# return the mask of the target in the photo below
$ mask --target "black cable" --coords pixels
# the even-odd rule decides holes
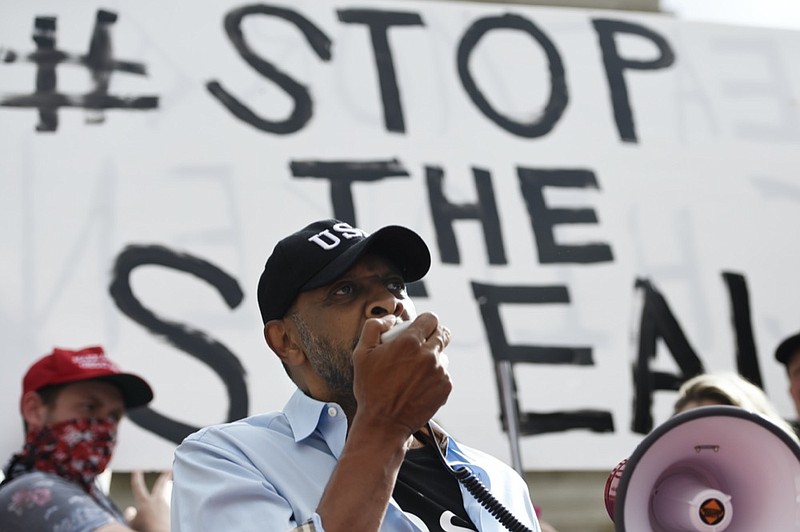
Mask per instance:
[[[430,436],[421,431],[416,433],[417,437],[433,445],[436,450],[440,460],[444,466],[492,516],[511,532],[533,532],[522,523],[492,495],[481,481],[467,468],[462,466],[456,471],[446,460],[441,448],[437,443],[431,423],[427,422],[427,426]]]

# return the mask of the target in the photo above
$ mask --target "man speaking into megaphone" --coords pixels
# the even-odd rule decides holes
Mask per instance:
[[[423,278],[430,266],[430,252],[419,234],[400,226],[387,226],[370,235],[340,220],[322,220],[310,224],[278,242],[267,261],[257,288],[266,341],[298,388],[281,412],[253,416],[239,422],[207,428],[187,438],[175,453],[172,526],[174,531],[216,530],[257,531],[409,531],[502,530],[507,518],[514,530],[541,531],[524,481],[512,468],[492,457],[455,441],[429,421],[445,403],[452,389],[445,352],[452,335],[433,312],[417,315],[405,285]],[[491,488],[491,513],[470,489],[478,479]],[[392,339],[382,336],[401,323],[409,325]]]

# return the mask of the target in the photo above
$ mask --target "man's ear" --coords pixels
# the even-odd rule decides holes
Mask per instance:
[[[304,363],[306,359],[305,354],[301,346],[296,342],[295,337],[294,330],[288,320],[282,319],[268,321],[264,326],[264,336],[266,341],[269,346],[285,366],[292,367],[300,365]]]
[[[23,418],[27,424],[29,430],[43,428],[46,422],[49,408],[44,402],[41,396],[36,391],[29,391],[23,395],[20,403],[21,407],[21,413]]]

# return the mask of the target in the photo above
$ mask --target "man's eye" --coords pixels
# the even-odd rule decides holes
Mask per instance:
[[[344,284],[336,288],[335,293],[339,295],[349,295],[353,293],[354,289],[352,285],[348,284]]]
[[[406,288],[405,282],[401,281],[392,281],[394,282],[390,282],[388,286],[391,291],[396,292],[405,292]]]

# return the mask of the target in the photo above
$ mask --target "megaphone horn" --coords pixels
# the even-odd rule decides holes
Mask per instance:
[[[618,532],[705,532],[800,531],[800,446],[782,429],[762,416],[733,406],[704,406],[677,415],[658,427],[641,442],[629,459],[616,467],[606,484],[606,504]]]

